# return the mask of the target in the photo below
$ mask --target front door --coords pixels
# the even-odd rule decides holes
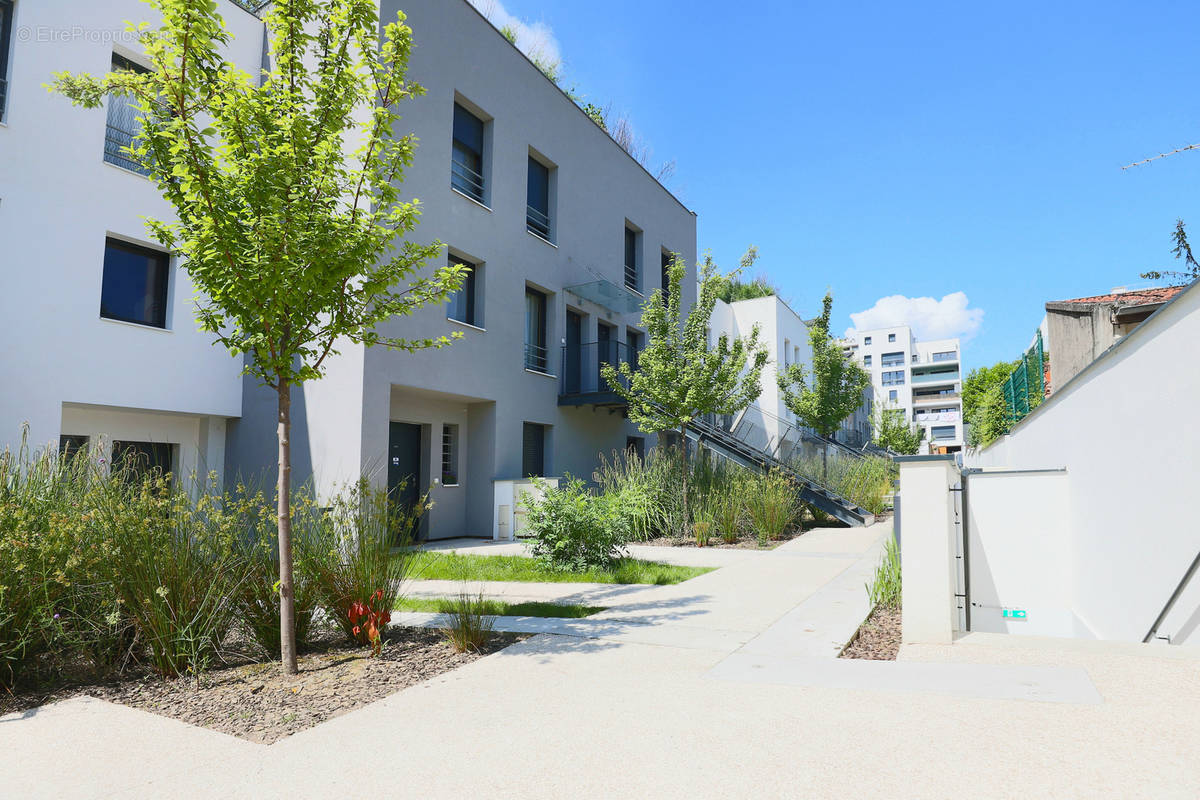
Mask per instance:
[[[597,383],[600,392],[609,391],[608,383],[603,379],[602,366],[605,363],[616,365],[615,353],[615,343],[612,327],[604,324],[598,324],[598,357],[597,370],[598,374]]]
[[[578,313],[568,310],[566,314],[566,335],[564,372],[565,394],[578,394],[581,390],[581,370],[582,318]]]
[[[398,508],[408,511],[415,506],[420,496],[421,429],[419,425],[391,421],[389,436],[388,485],[389,498]]]

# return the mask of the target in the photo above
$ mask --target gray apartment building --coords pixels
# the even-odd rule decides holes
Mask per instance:
[[[406,477],[408,494],[428,492],[434,505],[423,524],[423,537],[491,536],[497,507],[496,484],[533,475],[590,477],[599,453],[627,447],[648,448],[655,442],[627,420],[617,399],[599,376],[599,363],[635,359],[646,338],[639,326],[641,303],[663,284],[663,265],[672,253],[679,253],[692,268],[684,284],[684,305],[690,307],[695,295],[696,218],[465,0],[386,0],[381,13],[388,20],[402,7],[416,41],[409,74],[427,93],[403,106],[399,133],[414,132],[419,138],[415,161],[404,177],[401,195],[420,199],[424,213],[414,239],[444,242],[447,258],[471,267],[464,287],[451,302],[386,324],[388,336],[420,337],[461,332],[464,337],[446,349],[409,353],[345,344],[323,379],[294,390],[292,444],[295,479],[327,493],[365,473],[379,486],[397,487]],[[243,392],[241,418],[230,421],[226,452],[227,475],[256,475],[272,469],[276,458],[274,399],[247,379]]]

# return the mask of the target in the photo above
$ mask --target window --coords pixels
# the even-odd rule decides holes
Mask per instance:
[[[550,194],[550,168],[530,156],[528,160],[527,203],[527,230],[547,241],[551,241]]]
[[[639,291],[639,268],[640,232],[627,225],[624,230],[624,279],[626,287],[635,291]]]
[[[638,355],[642,347],[642,333],[631,329],[627,329],[626,334],[627,352],[627,356],[631,369],[637,369],[638,361]]]
[[[546,372],[547,366],[546,327],[546,295],[527,286],[525,295],[526,303],[525,345],[524,364],[526,369],[542,372]]]
[[[957,360],[957,353],[954,351],[945,351],[941,352],[936,352],[932,354],[932,362],[949,361]]]
[[[443,424],[442,429],[441,474],[441,483],[445,486],[455,486],[459,485],[458,474],[458,424]]]
[[[920,357],[918,353],[913,353],[911,357],[911,363],[916,364],[920,362]]]
[[[637,436],[628,436],[626,444],[626,452],[636,455],[639,460],[644,460],[645,456],[645,438]]]
[[[65,461],[71,459],[78,453],[86,450],[89,444],[89,437],[85,435],[60,435],[59,442],[59,451],[60,459]]]
[[[872,366],[872,356],[869,354],[863,356],[863,365],[867,367]]]
[[[894,402],[898,400],[898,390],[889,390],[889,401]]]
[[[790,365],[791,361],[791,347],[790,340],[785,338],[784,343],[784,367]]]
[[[162,443],[131,441],[112,441],[112,466],[115,470],[128,471],[128,476],[136,481],[152,476],[166,476],[172,471],[174,445]]]
[[[882,374],[882,383],[884,386],[895,385],[903,385],[905,382],[905,370],[899,370],[897,371],[884,371]]]
[[[162,328],[166,328],[166,312],[169,266],[169,256],[165,253],[107,238],[104,256],[100,315],[106,318]]]
[[[881,366],[899,366],[904,364],[904,352],[891,352],[882,354],[881,359]]]
[[[671,264],[673,260],[673,254],[663,250],[661,254],[661,281],[660,285],[662,290],[664,303],[669,299],[670,293],[670,282],[669,273]]]
[[[545,473],[545,450],[546,426],[529,422],[523,422],[522,460],[522,477],[543,477]]]
[[[5,115],[8,81],[8,68],[13,16],[13,0],[0,0],[0,121],[4,121]]]
[[[135,158],[129,151],[141,129],[141,119],[133,98],[109,96],[107,100],[107,123],[104,147],[104,161],[143,175],[149,174],[149,169]],[[146,73],[147,69],[117,54],[112,54],[111,71],[120,71]]]
[[[863,342],[864,346],[868,346],[872,344],[872,337],[868,336],[864,337],[864,341]]]
[[[466,270],[460,289],[451,296],[447,304],[447,318],[482,328],[482,316],[479,312],[477,301],[477,292],[478,266],[453,255],[448,255],[449,264],[465,266]]]
[[[894,333],[889,333],[888,336],[888,342],[893,344],[896,340],[896,334]]]
[[[956,427],[952,425],[948,426],[935,426],[931,428],[931,440],[950,439],[955,438],[956,432]]]
[[[455,102],[453,120],[451,186],[455,189],[478,201],[483,202],[485,185],[483,173],[484,122],[460,105]]]

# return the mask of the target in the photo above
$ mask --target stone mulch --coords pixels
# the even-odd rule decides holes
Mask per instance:
[[[896,660],[901,641],[901,625],[902,615],[900,609],[877,607],[859,629],[854,638],[841,654],[842,658],[874,660]]]
[[[109,682],[0,697],[0,715],[82,694],[116,702],[266,745],[471,662],[528,637],[520,634],[493,633],[480,653],[455,653],[440,632],[428,629],[392,627],[385,635],[385,645],[381,657],[371,659],[368,648],[348,645],[343,638],[331,632],[299,658],[299,675],[284,676],[276,662],[245,663],[208,670],[198,682],[193,678],[165,680],[146,674]]]
[[[780,539],[769,541],[765,547],[760,547],[757,539],[752,536],[744,536],[734,543],[727,543],[719,536],[712,536],[705,548],[718,549],[737,549],[768,550],[773,549],[803,534],[805,529],[797,528],[783,535]],[[631,542],[630,544],[672,547],[698,547],[694,538],[660,537],[652,540]]]

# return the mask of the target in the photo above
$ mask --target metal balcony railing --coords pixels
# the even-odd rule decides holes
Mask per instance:
[[[536,208],[527,205],[527,230],[545,240],[550,242],[550,218],[545,214]]]
[[[122,98],[109,96],[108,102],[106,131],[104,145],[104,161],[143,175],[149,175],[149,169],[134,159],[129,151],[141,127],[139,112]]]
[[[482,175],[456,159],[452,159],[451,182],[452,187],[482,203],[484,196],[484,180]]]
[[[931,363],[942,362],[951,362],[960,360],[956,352],[940,352],[938,353],[933,353],[930,361]]]
[[[526,369],[544,373],[548,371],[548,348],[536,344],[526,343],[524,351],[524,365]]]
[[[929,373],[914,373],[912,376],[912,383],[951,382],[958,381],[961,375],[957,369],[952,371]]]
[[[633,369],[637,368],[638,351],[623,342],[607,341],[562,346],[562,366],[560,374],[560,398],[573,403],[588,400],[618,403],[623,401],[602,374],[602,365],[607,363],[618,369],[620,364],[627,363]],[[627,384],[621,377],[622,386]]]
[[[0,122],[4,121],[5,117],[6,103],[7,89],[8,83],[6,79],[0,77]]]
[[[635,291],[639,291],[638,280],[638,271],[636,265],[625,264],[624,269],[624,278],[625,286],[630,289]]]

